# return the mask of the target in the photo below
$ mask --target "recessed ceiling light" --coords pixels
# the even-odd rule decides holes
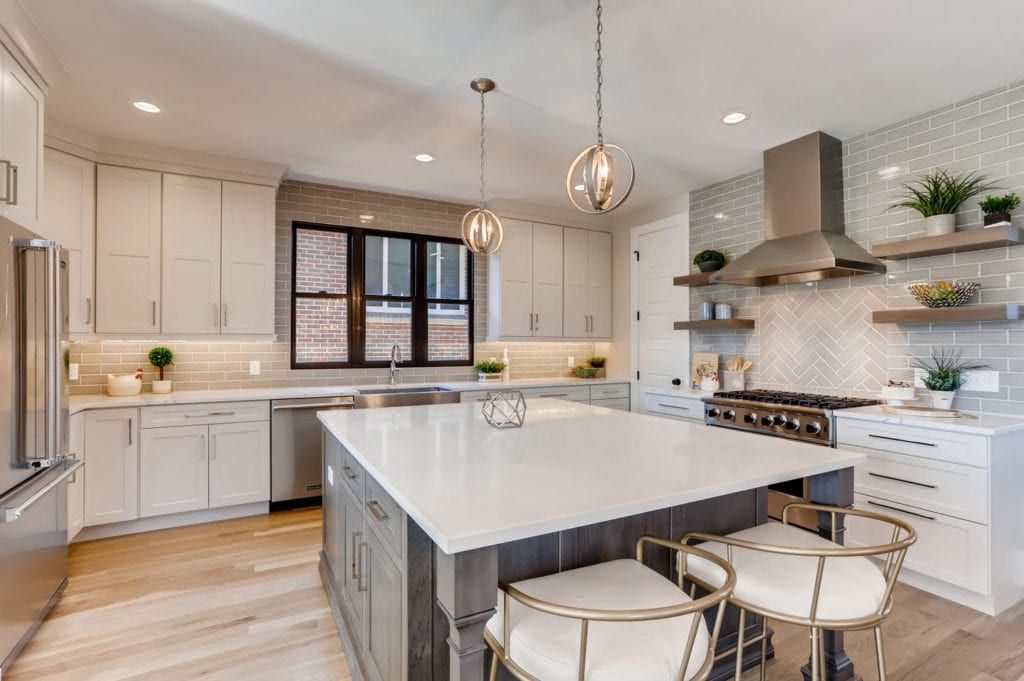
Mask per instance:
[[[722,122],[728,125],[734,125],[747,120],[749,114],[737,111],[730,112],[722,116]]]
[[[415,160],[423,163],[427,163],[431,162],[435,159],[432,155],[425,153],[420,153],[415,155]]]
[[[575,191],[585,191],[586,188],[584,184],[578,184],[573,187]]]
[[[158,106],[146,101],[136,101],[132,103],[134,107],[139,110],[148,113],[158,113],[162,110]]]

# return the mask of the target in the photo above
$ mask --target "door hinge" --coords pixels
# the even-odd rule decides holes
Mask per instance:
[[[640,253],[638,250],[634,250],[635,257],[637,262],[639,262],[640,258]]]

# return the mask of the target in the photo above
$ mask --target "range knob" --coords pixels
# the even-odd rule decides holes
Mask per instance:
[[[723,418],[727,420],[731,420],[735,419],[736,415],[735,411],[730,409],[730,410],[725,411],[723,415]]]
[[[744,415],[744,422],[750,424],[755,424],[758,419],[757,414],[753,412],[750,412]]]
[[[716,418],[720,415],[720,408],[712,407],[707,410],[707,414],[709,417]]]
[[[816,435],[822,433],[822,426],[819,422],[815,421],[806,425],[806,431],[811,434]]]
[[[761,418],[761,423],[763,426],[770,427],[774,426],[776,423],[776,417],[771,415],[766,415]]]
[[[775,424],[778,426],[785,426],[788,422],[788,417],[785,415],[778,415],[775,420]]]
[[[784,425],[787,430],[796,431],[800,429],[800,421],[795,418],[791,418],[786,421]]]

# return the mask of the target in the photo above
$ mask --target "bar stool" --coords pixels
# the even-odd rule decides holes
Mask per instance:
[[[886,680],[881,625],[893,608],[892,592],[907,551],[917,538],[916,530],[902,520],[875,512],[801,502],[787,504],[783,510],[781,523],[773,521],[725,536],[696,532],[687,533],[682,540],[687,545],[696,541],[709,552],[725,559],[735,570],[738,582],[728,601],[739,608],[739,632],[736,648],[736,681],[741,678],[744,647],[756,643],[761,643],[760,680],[766,679],[767,618],[809,627],[811,643],[811,681],[824,679],[824,655],[823,630],[874,630],[877,663],[880,681]],[[836,543],[836,520],[840,517],[856,516],[874,525],[888,526],[890,541],[886,544],[848,548]],[[832,541],[787,523],[789,511],[806,509],[831,515]],[[691,557],[686,567],[691,581],[705,588],[721,579],[721,567],[700,557]],[[761,634],[745,641],[744,626],[747,611],[763,617]],[[880,564],[870,561],[869,556],[881,560]]]
[[[701,549],[662,539],[644,536],[637,542],[636,559],[617,560],[500,586],[497,613],[487,622],[484,637],[493,654],[489,680],[496,681],[499,662],[520,681],[704,681],[710,672],[727,599],[735,583],[735,573],[724,559]],[[706,595],[694,600],[681,589],[682,579],[676,584],[642,564],[644,547],[654,544],[702,560],[715,568],[722,581]],[[717,605],[717,611],[710,633],[702,614]]]

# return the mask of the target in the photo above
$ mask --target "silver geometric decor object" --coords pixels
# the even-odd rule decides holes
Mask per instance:
[[[489,391],[486,395],[481,409],[482,415],[488,424],[499,429],[521,427],[524,423],[527,409],[525,399],[521,391]]]

